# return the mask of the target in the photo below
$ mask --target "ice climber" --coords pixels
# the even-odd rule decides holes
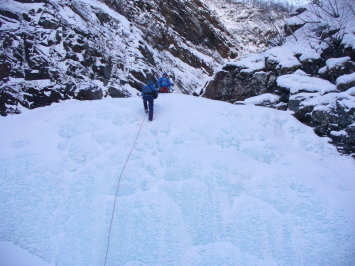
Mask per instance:
[[[162,93],[169,93],[171,89],[171,83],[168,76],[166,72],[164,72],[162,77],[159,78],[158,83],[159,92]]]
[[[156,99],[158,97],[157,90],[154,85],[154,83],[151,79],[143,89],[142,92],[144,108],[146,113],[148,113],[148,104],[149,106],[149,121],[152,121],[153,119],[153,113],[154,99]]]

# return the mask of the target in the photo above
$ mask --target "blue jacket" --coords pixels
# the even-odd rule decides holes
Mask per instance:
[[[167,78],[163,77],[160,77],[158,81],[158,88],[161,89],[161,87],[168,87],[168,88],[170,92],[171,87],[171,83],[168,77]]]
[[[157,95],[157,89],[155,88],[154,83],[153,81],[149,81],[147,85],[148,86],[145,86],[142,90],[142,94],[140,95],[144,96],[145,93],[149,93],[154,96],[155,95]]]

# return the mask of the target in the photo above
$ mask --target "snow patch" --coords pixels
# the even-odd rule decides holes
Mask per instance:
[[[299,66],[301,65],[297,58],[295,57],[293,52],[289,49],[285,47],[275,47],[268,50],[264,53],[266,58],[267,56],[269,60],[278,62],[281,67],[291,68],[292,67]]]
[[[260,95],[248,98],[249,99],[244,100],[244,104],[252,104],[256,105],[261,104],[264,102],[268,102],[273,103],[279,100],[280,98],[280,96],[268,93],[267,93]]]
[[[348,135],[346,131],[344,130],[340,130],[342,131],[331,131],[330,134],[334,136],[347,136]]]
[[[336,85],[330,83],[329,81],[314,77],[309,77],[306,73],[301,70],[297,70],[295,73],[281,76],[277,77],[277,84],[282,87],[290,89],[290,93],[293,94],[297,93],[301,91],[314,92],[319,92],[320,94],[324,94],[330,92],[338,91]]]
[[[342,84],[350,83],[351,82],[355,81],[355,72],[353,73],[341,76],[337,78],[336,83],[337,85]]]
[[[321,58],[321,57],[320,53],[319,53],[313,49],[306,49],[306,51],[302,51],[302,55],[300,56],[300,60],[301,62],[309,60],[316,60]]]
[[[265,66],[265,58],[263,54],[251,54],[246,57],[242,59],[239,61],[232,63],[231,64],[239,67],[246,68],[252,71],[263,69]]]
[[[319,69],[318,73],[322,74],[332,69],[337,66],[340,66],[347,62],[351,59],[349,56],[345,56],[347,57],[335,58],[331,58],[326,61],[326,66]]]

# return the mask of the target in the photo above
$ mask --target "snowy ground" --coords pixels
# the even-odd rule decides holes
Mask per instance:
[[[241,106],[178,94],[160,95],[156,102],[155,121],[145,122],[121,181],[113,225],[107,265],[355,265],[355,165],[353,159],[338,155],[334,147],[286,112],[251,105]],[[104,265],[107,237],[116,187],[119,175],[144,117],[143,107],[139,97],[126,99],[107,99],[100,101],[66,101],[43,108],[26,111],[20,115],[0,118],[0,265],[25,265],[19,260],[26,259],[28,265]]]

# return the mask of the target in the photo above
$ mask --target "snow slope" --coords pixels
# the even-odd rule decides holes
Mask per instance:
[[[121,180],[113,224],[107,265],[355,265],[355,167],[353,159],[340,156],[326,138],[317,137],[312,129],[300,123],[290,113],[249,105],[241,106],[178,94],[160,95],[155,104],[155,121],[145,123]],[[3,255],[16,252],[38,257],[52,265],[103,265],[114,197],[119,176],[144,117],[141,100],[137,97],[125,99],[105,99],[101,101],[81,101],[69,100],[33,110],[25,110],[20,116],[0,117],[0,250]],[[0,255],[0,265],[6,265],[4,257]]]

